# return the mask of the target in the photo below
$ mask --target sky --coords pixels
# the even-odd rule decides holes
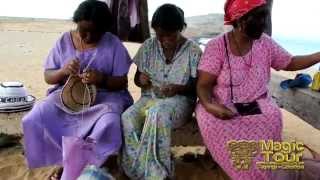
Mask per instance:
[[[293,37],[307,39],[313,41],[320,41],[320,21],[315,14],[319,14],[320,0],[274,0],[273,15],[273,29],[274,35],[284,37]],[[0,16],[26,17],[43,18],[68,19],[72,17],[73,12],[82,0],[0,0]],[[212,13],[223,13],[223,8],[225,0],[148,0],[149,6],[149,17],[151,17],[156,8],[162,4],[169,2],[180,6],[185,12],[185,16],[187,17]]]

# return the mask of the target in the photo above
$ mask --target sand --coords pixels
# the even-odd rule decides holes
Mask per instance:
[[[45,96],[46,90],[49,86],[44,82],[42,64],[49,51],[58,37],[65,31],[72,29],[73,24],[67,21],[16,19],[1,20],[0,27],[0,82],[5,81],[19,81],[24,83],[29,93],[37,97],[37,100],[42,100]],[[54,167],[43,168],[34,170],[28,170],[25,164],[21,146],[17,146],[9,149],[0,150],[0,179],[11,180],[41,180],[46,178],[54,169]],[[219,168],[215,168],[210,159],[199,159],[193,162],[187,163],[179,160],[180,155],[186,152],[203,152],[204,148],[200,147],[193,148],[189,147],[180,147],[173,150],[178,157],[176,169],[178,179],[193,180],[205,180],[224,179],[224,174]],[[298,140],[302,141],[316,151],[320,153],[320,131],[314,128],[299,118],[282,109],[284,127],[283,134],[284,140]],[[21,134],[21,117],[26,113],[15,113],[13,114],[0,114],[0,131],[10,134]],[[136,101],[139,97],[140,90],[133,83],[134,72],[136,67],[133,65],[130,70],[129,77],[129,89]],[[133,43],[124,43],[132,57],[141,45]],[[290,73],[276,72],[289,77],[292,77],[296,74]],[[194,34],[188,30],[187,35]]]

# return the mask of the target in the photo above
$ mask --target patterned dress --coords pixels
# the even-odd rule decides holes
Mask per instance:
[[[123,149],[122,166],[127,175],[133,179],[163,179],[173,175],[173,169],[170,150],[171,140],[171,130],[182,125],[187,120],[191,117],[195,104],[195,96],[186,96],[178,95],[168,98],[159,99],[155,97],[151,90],[142,89],[142,97],[132,106],[125,111],[122,116],[122,122],[124,139],[125,143]],[[160,44],[156,38],[151,38],[146,41],[139,50],[134,59],[139,71],[148,74],[152,81],[153,85],[160,86],[170,84],[186,85],[192,78],[196,78],[197,67],[201,54],[201,50],[193,41],[187,40],[175,55],[171,64],[166,64],[163,52]]]
[[[272,100],[268,92],[267,86],[270,79],[271,68],[278,70],[284,69],[291,61],[292,56],[268,36],[264,33],[261,38],[254,41],[251,51],[242,57],[236,56],[231,53],[227,35],[227,46],[230,59],[234,96],[236,102],[250,102],[257,100],[262,113],[258,115],[244,116],[243,117],[237,116],[230,120],[221,120],[206,111],[199,102],[196,108],[196,115],[200,130],[205,144],[215,160],[226,172],[232,179],[243,180],[257,179],[261,180],[270,179],[270,171],[264,170],[260,170],[256,167],[255,163],[262,160],[259,155],[254,158],[252,162],[249,170],[237,170],[233,165],[227,146],[227,142],[231,140],[277,140],[281,140],[282,124],[281,113],[278,107]],[[212,88],[213,100],[234,110],[231,100],[230,79],[230,71],[226,57],[224,40],[223,36],[219,36],[208,43],[199,65],[198,69],[217,76],[217,84]]]

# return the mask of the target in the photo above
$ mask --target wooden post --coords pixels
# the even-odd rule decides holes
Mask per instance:
[[[127,0],[115,0],[111,3],[107,0],[103,0],[110,6],[112,6],[110,8],[112,12],[114,24],[112,28],[111,32],[116,35],[123,41],[137,42],[141,43],[143,42],[150,37],[149,25],[148,16],[148,5],[147,0],[135,0],[131,1]],[[141,22],[134,27],[130,27],[130,16],[129,3],[138,3],[137,6],[137,11],[139,18],[139,22]]]
[[[140,0],[140,6],[139,4],[140,8],[139,13],[141,18],[140,19],[141,24],[140,22],[141,31],[142,39],[145,40],[149,38],[150,36],[149,24],[148,15],[148,5],[147,0]]]
[[[138,42],[142,43],[143,42],[150,37],[149,25],[148,16],[148,5],[147,0],[139,0],[138,8],[138,12],[140,19],[140,24],[138,24],[135,28],[131,30],[129,36],[128,41],[134,42]]]

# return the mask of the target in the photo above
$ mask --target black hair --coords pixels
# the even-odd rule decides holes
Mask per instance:
[[[108,6],[106,3],[96,0],[86,0],[80,4],[74,13],[73,18],[73,22],[77,23],[84,20],[86,21],[90,21],[94,23],[98,31],[103,32],[105,32],[110,31],[113,24],[112,20],[112,16]]]
[[[246,14],[241,17],[237,20],[236,19],[233,23],[232,21],[232,26],[235,28],[239,27],[238,26],[238,22],[245,21],[247,21],[250,17],[254,17],[256,16],[256,12],[260,10],[262,8],[268,7],[266,5],[262,5],[260,6],[259,6],[251,10]],[[264,12],[266,13],[265,15],[266,17],[268,12]]]
[[[239,26],[239,22],[247,21],[247,19],[252,15],[252,11],[254,10],[249,11],[247,14],[246,14],[241,17],[237,20],[235,20],[232,22],[232,26],[235,28],[237,28]]]
[[[161,6],[160,6],[153,15],[151,23],[151,27],[154,29],[159,28],[164,29],[162,30],[172,32],[176,31],[180,31],[181,32],[187,25],[185,22],[184,15],[184,11],[180,8],[175,5],[171,4],[165,4]]]

